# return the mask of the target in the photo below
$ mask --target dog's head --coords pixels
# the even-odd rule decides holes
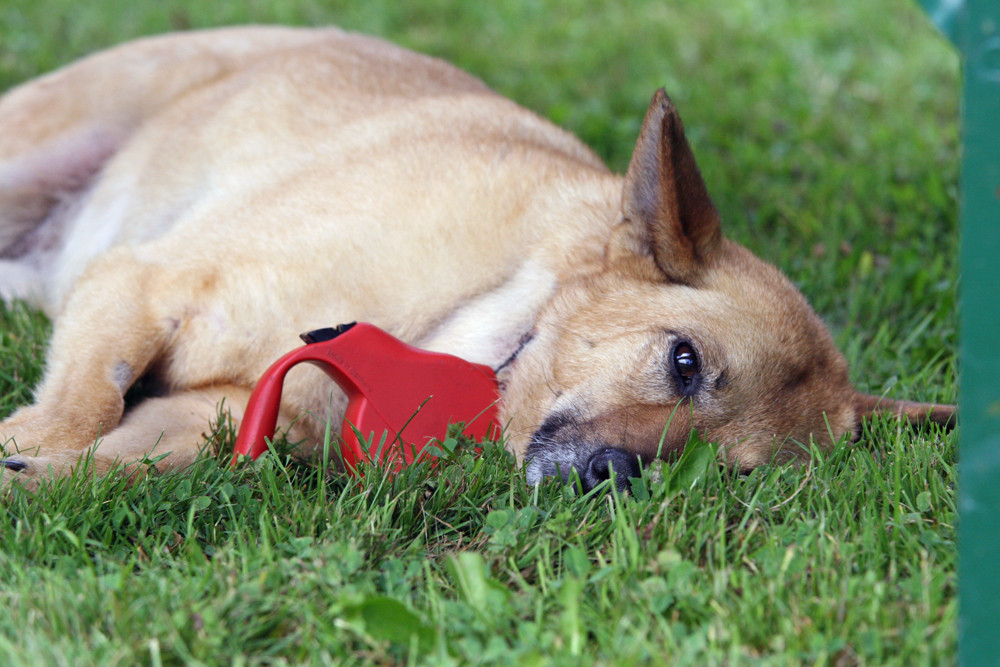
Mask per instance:
[[[610,467],[617,471],[620,484],[637,471],[638,461],[668,456],[683,449],[692,428],[720,447],[726,460],[743,469],[802,456],[810,442],[827,448],[846,434],[857,434],[861,419],[874,411],[890,411],[911,419],[950,423],[952,408],[879,399],[858,393],[849,382],[846,364],[826,328],[796,288],[778,270],[722,236],[717,212],[710,199],[674,108],[662,90],[657,93],[646,116],[624,184],[621,219],[608,246],[602,271],[564,285],[538,321],[535,335],[518,358],[507,397],[512,448],[527,465],[529,482],[548,476],[568,477],[574,468],[587,488],[608,478]]]

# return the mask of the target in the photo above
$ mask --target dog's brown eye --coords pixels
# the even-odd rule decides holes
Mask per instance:
[[[674,367],[677,373],[685,384],[689,384],[697,375],[700,369],[699,361],[696,353],[693,347],[689,343],[681,342],[674,347],[673,356]]]

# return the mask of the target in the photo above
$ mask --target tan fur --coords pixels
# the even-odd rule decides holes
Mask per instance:
[[[855,393],[829,334],[798,292],[779,272],[724,237],[675,111],[662,91],[652,100],[627,177],[614,176],[574,137],[488,90],[481,82],[438,60],[334,29],[236,28],[139,40],[88,58],[8,92],[0,101],[0,288],[4,298],[30,298],[56,320],[46,374],[34,401],[0,425],[9,456],[5,478],[31,484],[49,474],[64,474],[88,451],[96,472],[165,452],[164,466],[183,467],[195,458],[222,399],[238,422],[251,387],[270,362],[296,345],[298,332],[353,320],[367,320],[408,341],[500,368],[509,445],[535,482],[566,462],[578,467],[599,446],[616,447],[646,459],[682,448],[691,426],[722,445],[727,460],[744,468],[795,456],[811,438],[825,448],[854,429],[863,413],[879,408],[921,420],[926,406],[874,402]],[[295,370],[286,384],[282,413],[293,437],[315,445],[330,405],[342,410],[342,398],[316,369]],[[701,362],[696,395],[679,394],[671,353],[679,340],[691,341]],[[168,391],[125,412],[124,393],[141,376],[154,376]],[[940,405],[930,418],[947,423],[951,409]]]

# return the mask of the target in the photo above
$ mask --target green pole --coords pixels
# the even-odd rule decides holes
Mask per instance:
[[[964,666],[1000,665],[1000,4],[995,0],[968,0],[964,28],[963,158],[961,192],[961,270],[960,419],[962,424],[959,469],[959,594],[960,598],[959,661]]]
[[[1000,2],[993,0],[921,0],[930,15],[960,48],[964,71],[961,197],[961,276],[960,411],[961,435],[959,469],[959,663],[966,667],[1000,665]]]

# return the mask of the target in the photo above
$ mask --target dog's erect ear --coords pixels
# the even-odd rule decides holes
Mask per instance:
[[[701,265],[714,251],[721,239],[718,213],[710,199],[705,185],[685,136],[681,119],[665,91],[661,89],[656,92],[648,110],[625,178],[623,197],[623,214],[641,240],[649,248],[659,269],[672,281],[688,284],[696,282]]]
[[[917,424],[932,422],[952,429],[957,423],[957,412],[954,406],[948,405],[895,400],[888,398],[858,393],[856,397],[856,413],[859,419],[871,416],[875,414],[885,414],[907,419],[912,423]]]

